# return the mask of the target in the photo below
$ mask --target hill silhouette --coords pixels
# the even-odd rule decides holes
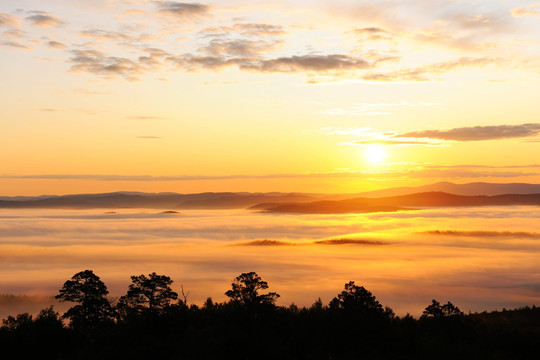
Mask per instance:
[[[160,193],[145,193],[113,192],[115,193],[91,194],[80,194],[59,196],[28,198],[21,199],[17,197],[11,198],[4,197],[0,202],[0,208],[49,208],[80,209],[103,208],[118,208],[189,209],[232,209],[245,208],[263,202],[270,202],[274,203],[289,202],[316,201],[321,196],[291,193],[239,193],[223,192],[215,193],[211,192],[192,194]]]
[[[494,183],[478,182],[462,184],[457,184],[450,182],[437,182],[437,183],[415,187],[403,187],[391,188],[360,193],[356,194],[360,197],[382,197],[399,196],[427,192],[444,192],[459,195],[471,196],[478,195],[486,195],[491,196],[509,194],[531,194],[540,193],[540,184],[518,183]]]
[[[473,206],[496,205],[538,205],[536,198],[540,191],[540,184],[511,183],[507,184],[485,183],[453,184],[446,181],[418,187],[406,187],[386,189],[363,193],[339,194],[289,193],[272,192],[260,193],[236,192],[209,192],[189,194],[171,193],[116,192],[95,194],[52,195],[0,197],[0,208],[39,208],[84,209],[102,208],[106,209],[129,208],[174,209],[239,209],[248,208],[270,212],[326,213],[396,211],[410,207],[435,206]]]
[[[468,196],[456,195],[443,192],[426,192],[407,195],[377,198],[359,198],[335,201],[319,201],[307,203],[267,204],[258,204],[250,209],[271,213],[351,213],[384,212],[403,210],[411,210],[421,207],[446,207],[469,206],[499,206],[522,205],[540,205],[540,194],[513,194],[490,196]]]

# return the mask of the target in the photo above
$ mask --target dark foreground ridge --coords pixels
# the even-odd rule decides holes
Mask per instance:
[[[288,307],[275,306],[279,293],[260,293],[269,287],[255,272],[243,273],[234,279],[229,290],[224,294],[231,300],[217,304],[209,297],[202,307],[187,304],[188,293],[178,294],[171,289],[172,280],[168,276],[155,274],[133,276],[127,294],[113,301],[105,297],[108,293],[106,286],[90,269],[78,273],[64,283],[56,298],[75,304],[61,317],[52,307],[42,310],[35,318],[27,313],[7,318],[0,329],[0,345],[6,358],[35,359],[534,359],[540,350],[540,309],[535,306],[497,312],[464,315],[451,301],[442,305],[434,299],[427,307],[418,320],[409,315],[397,317],[390,308],[382,306],[371,292],[351,281],[328,305],[319,299],[310,307],[299,308],[293,304]]]

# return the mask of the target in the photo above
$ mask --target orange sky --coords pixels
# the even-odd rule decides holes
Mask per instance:
[[[539,182],[540,125],[538,121],[540,6],[516,0],[495,3],[487,0],[459,1],[298,1],[210,1],[198,3],[133,0],[106,1],[58,0],[47,1],[23,0],[0,3],[0,99],[0,195],[32,195],[131,190],[160,192],[249,191],[357,192],[392,186],[417,185],[439,181]],[[377,144],[378,159],[366,157]]]

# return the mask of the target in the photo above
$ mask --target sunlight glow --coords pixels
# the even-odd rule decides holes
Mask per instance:
[[[386,153],[385,148],[381,145],[370,145],[365,148],[364,154],[367,160],[372,164],[378,164],[382,163],[385,159],[386,157]]]

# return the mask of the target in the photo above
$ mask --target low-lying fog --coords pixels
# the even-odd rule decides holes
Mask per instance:
[[[243,272],[255,271],[270,284],[269,290],[280,293],[279,305],[311,305],[319,296],[326,303],[342,290],[345,283],[352,280],[370,290],[383,305],[390,306],[399,316],[408,313],[418,316],[433,298],[443,302],[451,301],[465,311],[480,311],[540,304],[540,207],[476,208],[442,208],[390,213],[319,215],[270,215],[237,210],[162,212],[143,209],[91,210],[1,209],[0,217],[0,318],[22,312],[36,312],[54,302],[51,298],[68,278],[80,270],[91,269],[107,284],[112,297],[122,296],[127,290],[131,275],[154,273],[169,275],[174,281],[173,288],[179,293],[181,284],[189,292],[188,303],[201,304],[209,295],[216,301],[223,301],[232,279]],[[65,303],[56,309],[67,309]]]

